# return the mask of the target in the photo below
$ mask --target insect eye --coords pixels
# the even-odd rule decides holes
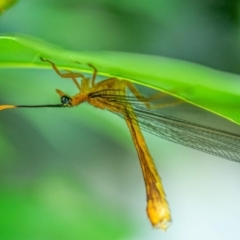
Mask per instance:
[[[71,106],[71,98],[67,96],[62,96],[61,99],[61,103],[65,106]]]

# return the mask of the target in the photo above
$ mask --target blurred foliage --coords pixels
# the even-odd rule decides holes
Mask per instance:
[[[115,116],[86,106],[80,108],[60,110],[18,109],[0,112],[0,239],[12,240],[27,239],[157,239],[235,239],[239,232],[238,222],[239,216],[239,197],[236,193],[239,186],[238,167],[215,159],[208,159],[208,155],[170,145],[159,139],[147,137],[149,145],[161,174],[173,213],[173,224],[165,235],[152,230],[145,213],[145,191],[136,153],[123,121]],[[50,0],[21,0],[2,14],[0,20],[0,31],[2,35],[28,35],[76,52],[118,51],[169,57],[197,63],[219,70],[239,74],[240,57],[239,20],[239,1],[216,0],[212,1],[166,0],[137,1],[83,0],[76,1]],[[71,94],[76,91],[69,82],[56,76],[52,71],[41,69],[0,69],[0,102],[14,104],[42,104],[60,101],[54,92],[55,87],[67,89]],[[214,88],[238,92],[238,77],[231,74],[223,74],[208,79],[202,70],[211,73],[215,71],[203,68],[190,76],[197,76],[205,82],[215,80],[212,84]],[[164,65],[165,59],[162,63],[164,72],[175,75],[176,68],[181,69],[183,77],[192,73],[186,64],[170,69],[169,64]],[[210,98],[223,105],[232,98],[220,95]],[[16,51],[16,58],[23,58]],[[206,89],[205,93],[211,96],[211,92]],[[124,63],[124,59],[119,58],[119,62]],[[239,108],[236,101],[234,107]]]
[[[62,178],[52,175],[44,178],[39,178],[40,183],[32,183],[31,186],[21,186],[21,189],[15,189],[11,186],[6,185],[0,189],[1,193],[0,206],[5,211],[1,211],[1,217],[0,221],[1,231],[0,235],[2,239],[76,239],[82,236],[87,239],[113,239],[124,238],[127,234],[131,234],[132,231],[129,226],[129,222],[125,214],[110,207],[106,210],[100,204],[96,204],[95,199],[90,197],[84,193],[84,188],[73,186],[72,182],[67,183],[66,178],[63,182]],[[96,214],[88,214],[92,211]],[[80,189],[81,194],[78,193]]]
[[[16,0],[1,0],[0,3],[0,13],[2,13],[7,9],[11,7],[13,6],[11,5],[13,5],[18,1]]]

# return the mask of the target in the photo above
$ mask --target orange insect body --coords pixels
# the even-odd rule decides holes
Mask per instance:
[[[147,146],[139,126],[137,122],[137,118],[132,107],[131,103],[125,100],[124,103],[116,101],[116,93],[121,99],[125,99],[127,90],[128,89],[138,100],[145,99],[138,91],[133,84],[127,81],[116,79],[118,78],[110,78],[97,83],[95,83],[97,72],[96,68],[89,64],[94,70],[91,80],[84,77],[84,75],[80,73],[74,73],[69,71],[66,73],[61,73],[52,61],[41,59],[42,61],[50,63],[57,74],[64,78],[71,78],[79,90],[77,94],[71,97],[57,88],[56,92],[60,95],[62,104],[52,105],[47,105],[31,106],[21,105],[17,106],[13,105],[1,105],[0,110],[11,108],[26,107],[72,107],[77,106],[83,102],[87,102],[96,107],[102,109],[106,109],[113,112],[122,114],[126,122],[129,129],[137,151],[139,157],[140,163],[144,178],[147,196],[147,214],[153,226],[166,230],[171,219],[170,212],[162,184],[154,163]],[[82,78],[80,85],[76,78]],[[147,101],[142,102],[149,108]],[[108,97],[102,97],[105,93]],[[111,100],[110,98],[112,93],[113,99]]]
[[[151,109],[176,105],[178,102],[159,104],[152,107],[149,100],[159,99],[159,95],[148,98],[143,97],[135,87],[134,85],[127,81],[111,78],[95,83],[97,72],[96,68],[90,64],[94,71],[91,79],[86,78],[83,74],[69,71],[65,73],[60,72],[53,62],[41,58],[42,61],[50,63],[55,72],[60,76],[64,78],[72,79],[79,91],[77,94],[71,97],[60,90],[56,90],[61,98],[61,104],[37,105],[33,106],[25,105],[0,105],[0,110],[23,107],[72,107],[77,106],[83,102],[87,102],[96,107],[101,109],[105,109],[121,115],[125,120],[130,131],[135,146],[137,151],[144,178],[147,196],[147,214],[153,226],[166,230],[171,219],[170,212],[163,188],[162,183],[141,131],[140,126],[145,130],[165,139],[208,153],[233,161],[240,162],[240,135],[216,129],[158,113],[154,113]],[[77,78],[82,78],[81,83],[77,82]],[[129,90],[133,97],[126,95]],[[144,107],[139,105],[145,105]]]
[[[147,198],[147,212],[150,220],[153,226],[166,230],[171,219],[170,212],[161,181],[152,158],[150,154],[142,133],[138,124],[132,122],[131,119],[136,119],[136,117],[130,103],[126,102],[124,108],[117,103],[113,102],[110,106],[108,99],[104,100],[101,96],[97,97],[91,97],[91,95],[97,92],[110,91],[114,92],[116,91],[124,97],[128,88],[131,92],[137,96],[140,96],[136,88],[130,83],[128,81],[120,80],[116,78],[112,78],[104,80],[99,83],[95,84],[94,78],[91,80],[83,77],[80,85],[77,85],[80,91],[80,92],[72,97],[69,97],[69,101],[68,106],[76,106],[86,101],[97,108],[106,109],[113,112],[120,113],[123,115],[130,131],[133,140],[138,154],[146,186]],[[56,90],[61,98],[68,96],[60,90]],[[96,76],[96,69],[93,75]],[[61,77],[65,77],[62,73]],[[72,78],[75,78],[74,73]]]

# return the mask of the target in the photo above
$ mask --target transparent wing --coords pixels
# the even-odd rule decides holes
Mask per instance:
[[[240,162],[240,136],[207,127],[178,119],[172,117],[159,114],[155,114],[151,112],[142,110],[134,106],[134,110],[137,116],[140,125],[142,129],[147,131],[160,137],[171,141],[177,143],[211,154],[227,159],[234,161]]]
[[[123,96],[113,91],[102,91],[92,96],[97,97],[101,102],[101,100],[110,105],[117,105],[119,110],[128,117],[130,117],[132,122],[140,125],[141,129],[165,139],[214,155],[233,161],[240,162],[240,136],[227,132],[197,124],[176,118],[159,113],[153,110],[149,110],[143,103],[145,98],[140,101],[134,97],[130,96]],[[131,114],[132,108],[135,114]],[[131,107],[130,107],[127,103],[131,103]],[[122,115],[114,112],[122,117]]]

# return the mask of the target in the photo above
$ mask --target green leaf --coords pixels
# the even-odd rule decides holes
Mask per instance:
[[[117,52],[78,52],[68,51],[41,41],[27,37],[2,36],[0,39],[0,67],[7,67],[16,68],[20,67],[31,68],[50,68],[49,64],[44,63],[40,60],[40,56],[53,61],[60,67],[76,71],[89,72],[93,71],[86,65],[89,63],[93,64],[98,70],[100,75],[108,77],[116,77],[123,79],[165,92],[189,103],[209,111],[225,118],[240,125],[240,113],[239,108],[240,90],[240,78],[238,75],[222,72],[192,63],[155,56]]]

